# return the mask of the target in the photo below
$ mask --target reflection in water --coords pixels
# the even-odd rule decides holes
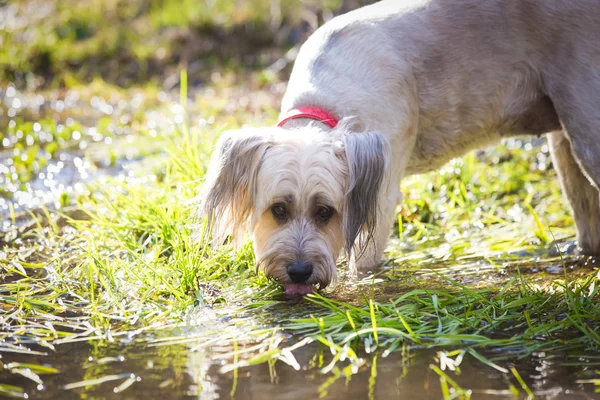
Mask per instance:
[[[282,362],[265,363],[222,374],[222,361],[215,360],[210,349],[190,350],[195,344],[151,347],[143,343],[104,345],[79,343],[61,346],[52,360],[52,366],[61,370],[59,375],[44,377],[44,390],[29,390],[30,398],[45,399],[78,397],[85,398],[103,397],[116,398],[223,399],[311,399],[322,398],[335,400],[368,399],[440,399],[442,395],[438,376],[430,367],[437,353],[423,349],[404,354],[397,352],[386,357],[370,356],[354,375],[347,365],[337,365],[328,373],[321,372],[331,357],[331,353],[318,345],[307,346],[295,352],[295,356],[301,367],[299,371]],[[588,399],[594,396],[585,394],[583,385],[573,384],[577,377],[577,368],[560,365],[560,360],[536,358],[521,361],[517,365],[523,376],[534,383],[532,387],[538,398],[556,398]],[[449,373],[458,384],[468,390],[474,398],[505,397],[510,395],[507,376],[472,359],[465,359],[460,366],[460,374]],[[93,386],[64,391],[60,388],[69,383],[122,374],[121,380],[109,381]],[[9,376],[2,372],[0,381],[35,388],[27,379],[15,375]],[[121,393],[114,392],[132,374],[139,379]],[[44,362],[48,359],[33,357],[28,357],[30,362]],[[543,375],[544,379],[535,379],[537,375]]]
[[[451,361],[460,358],[449,349],[445,354],[423,346],[402,344],[395,352],[368,354],[363,350],[353,363],[339,353],[333,354],[331,348],[315,342],[302,346],[293,346],[299,338],[271,328],[283,320],[302,317],[322,311],[315,304],[304,302],[274,302],[267,311],[246,311],[240,315],[232,311],[202,308],[190,312],[189,326],[118,338],[113,343],[85,342],[58,344],[55,351],[39,346],[25,336],[0,336],[4,343],[21,343],[48,355],[12,353],[9,346],[0,347],[0,363],[9,364],[14,362],[44,365],[58,369],[58,374],[41,375],[43,386],[22,375],[11,373],[9,368],[0,369],[0,383],[24,387],[30,399],[75,398],[259,399],[439,399],[443,397],[440,376],[431,368],[446,366],[445,373],[472,398],[515,398],[510,387],[521,388],[514,376],[492,368],[467,354],[452,372]],[[477,349],[485,358],[496,360],[503,368],[515,367],[539,399],[592,399],[599,376],[600,358],[596,355],[573,352],[535,353],[529,358],[517,359],[520,349],[514,347],[496,351]],[[376,276],[357,282],[344,276],[335,292],[326,293],[329,298],[357,304],[364,300],[362,293],[368,289],[380,302],[415,288],[408,275],[415,274],[432,286],[444,283],[421,265],[419,273],[409,268],[397,269],[391,266]],[[487,284],[503,285],[515,271],[502,272],[474,260],[452,274],[454,280],[476,286],[485,275]],[[575,276],[589,273],[588,258],[566,253],[562,259],[572,267],[569,273]],[[554,278],[533,262],[522,266],[519,270],[535,283]],[[294,347],[293,353],[281,353],[280,361],[272,358],[273,350]],[[539,266],[548,265],[554,256],[550,254],[539,261]],[[439,271],[453,267],[440,264]],[[237,363],[245,367],[231,369]],[[248,366],[250,359],[258,364]]]
[[[416,351],[408,357],[395,352],[387,357],[375,356],[362,366],[355,375],[336,366],[329,374],[321,374],[314,358],[320,358],[320,353],[314,348],[302,350],[295,355],[304,369],[297,371],[283,363],[276,363],[273,367],[264,364],[239,370],[234,396],[230,396],[234,382],[232,374],[220,374],[218,365],[211,366],[209,374],[216,390],[216,398],[225,399],[310,399],[323,398],[335,400],[366,399],[442,399],[438,375],[429,367],[434,362],[435,352],[427,350]],[[460,366],[460,375],[449,373],[458,384],[472,393],[472,398],[505,397],[514,397],[509,388],[510,384],[506,375],[491,368],[485,367],[476,360],[466,358]],[[550,374],[547,380],[538,381],[535,388],[536,398],[568,398],[579,399],[593,398],[591,394],[585,395],[583,385],[568,384],[575,381],[576,371],[568,367],[560,367],[558,362],[535,359],[518,363],[518,367],[525,371],[536,370],[545,364],[545,370]]]
[[[456,356],[437,352],[424,346],[401,345],[396,352],[368,354],[363,350],[354,363],[332,352],[330,347],[315,343],[295,347],[292,354],[281,353],[280,361],[271,357],[274,351],[294,345],[300,338],[272,328],[284,320],[304,317],[324,311],[306,300],[294,303],[265,299],[273,303],[269,308],[238,313],[223,309],[200,307],[189,314],[189,326],[117,338],[113,343],[87,342],[57,344],[55,350],[35,345],[33,340],[16,331],[8,336],[0,333],[2,344],[23,344],[47,355],[13,353],[10,346],[0,346],[0,365],[17,362],[44,365],[58,369],[58,374],[41,375],[42,385],[25,376],[9,372],[11,368],[0,369],[0,383],[23,387],[31,399],[105,398],[230,399],[411,399],[439,399],[443,397],[440,376],[431,368],[446,365],[445,373],[472,398],[515,398],[510,387],[521,388],[512,373],[503,373],[466,354],[454,372],[447,358]],[[534,353],[530,358],[516,359],[521,349],[514,347],[496,351],[477,349],[485,358],[496,360],[504,369],[514,367],[539,399],[595,399],[594,383],[599,381],[600,358],[593,354],[580,354],[569,348],[565,355],[559,349],[553,353]],[[363,291],[380,301],[397,297],[416,287],[410,276],[416,276],[431,287],[444,284],[442,279],[425,266],[396,268],[392,265],[375,276],[358,282],[344,275],[335,290],[327,293],[328,298],[356,304],[364,302]],[[437,265],[436,270],[452,276],[455,281],[475,287],[484,280],[487,285],[503,286],[514,273],[509,254],[504,254],[508,264],[500,269],[483,260],[465,259],[459,270],[432,257],[430,266]],[[555,277],[544,268],[552,264],[555,256],[551,253],[539,258],[520,266],[520,273],[528,276],[531,282],[545,282]],[[569,265],[569,272],[573,277],[589,274],[591,259],[571,253],[561,255],[561,261]],[[231,369],[237,363],[245,367]],[[258,364],[248,366],[250,359]],[[493,263],[504,266],[503,260]]]

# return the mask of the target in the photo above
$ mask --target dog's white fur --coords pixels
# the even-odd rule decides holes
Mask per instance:
[[[248,228],[253,234],[257,261],[267,274],[289,285],[288,268],[299,260],[311,262],[315,269],[307,283],[325,286],[335,278],[335,263],[343,247],[352,252],[351,266],[361,271],[378,265],[390,234],[396,208],[401,199],[399,184],[405,176],[429,171],[472,149],[493,143],[506,135],[551,133],[550,145],[563,189],[572,206],[580,245],[585,252],[600,253],[600,207],[598,190],[600,179],[600,2],[591,0],[520,1],[485,0],[384,1],[335,18],[315,32],[303,46],[296,61],[282,105],[282,113],[301,106],[319,106],[343,120],[335,130],[309,119],[291,120],[282,128],[246,129],[225,134],[219,142],[204,189],[202,212],[215,222],[214,232],[218,242],[234,230]],[[323,204],[335,210],[332,218],[323,224],[315,219],[315,204]],[[274,218],[270,206],[284,203],[288,213],[285,221]]]

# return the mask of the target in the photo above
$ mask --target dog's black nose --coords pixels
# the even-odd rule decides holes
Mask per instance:
[[[313,265],[307,262],[299,261],[292,264],[288,267],[288,273],[290,277],[294,283],[305,283],[309,279],[312,274],[313,270]]]

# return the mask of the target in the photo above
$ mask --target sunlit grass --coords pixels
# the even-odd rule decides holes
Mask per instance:
[[[558,352],[566,350],[583,354],[599,351],[600,337],[596,331],[600,316],[600,306],[597,300],[599,275],[593,274],[584,279],[574,279],[568,283],[559,279],[543,287],[532,284],[522,277],[511,278],[502,288],[472,289],[442,275],[445,285],[442,289],[431,289],[428,284],[415,278],[415,285],[421,288],[406,292],[387,302],[375,302],[370,299],[362,305],[355,306],[317,295],[309,296],[310,300],[329,312],[319,314],[320,325],[315,324],[313,317],[293,320],[284,326],[300,334],[318,338],[324,338],[340,346],[355,346],[360,344],[371,353],[381,351],[388,354],[406,342],[418,347],[437,348],[449,348],[464,347],[470,350],[481,349],[494,353],[493,361],[527,357],[537,351]],[[503,353],[504,348],[511,351]]]
[[[25,234],[21,239],[31,241],[32,245],[41,244],[42,251],[35,251],[37,263],[28,262],[33,252],[8,246],[2,254],[4,262],[0,268],[16,277],[2,284],[1,298],[7,308],[13,308],[6,322],[15,329],[27,321],[27,316],[58,315],[56,323],[66,320],[59,315],[74,314],[81,316],[78,320],[93,324],[95,336],[114,335],[118,328],[159,325],[181,320],[183,313],[191,306],[219,301],[221,289],[233,287],[245,276],[244,287],[264,282],[254,271],[249,247],[235,255],[231,250],[215,253],[203,243],[197,243],[192,238],[193,230],[198,223],[194,218],[194,198],[203,173],[203,161],[212,141],[199,142],[200,132],[182,129],[165,138],[165,145],[173,160],[158,169],[165,168],[165,174],[160,178],[155,174],[127,180],[113,179],[89,185],[91,196],[78,196],[78,208],[85,212],[84,218],[73,219],[70,215],[62,215],[67,226],[60,227],[53,221],[61,212],[47,212],[36,220],[37,228]],[[71,335],[56,329],[33,329],[38,336],[45,339]]]

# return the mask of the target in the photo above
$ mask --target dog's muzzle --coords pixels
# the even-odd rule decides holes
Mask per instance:
[[[293,283],[284,284],[285,295],[300,295],[302,296],[314,292],[314,285],[307,283],[313,274],[313,266],[311,263],[304,261],[298,261],[289,265],[287,269],[287,272]]]

